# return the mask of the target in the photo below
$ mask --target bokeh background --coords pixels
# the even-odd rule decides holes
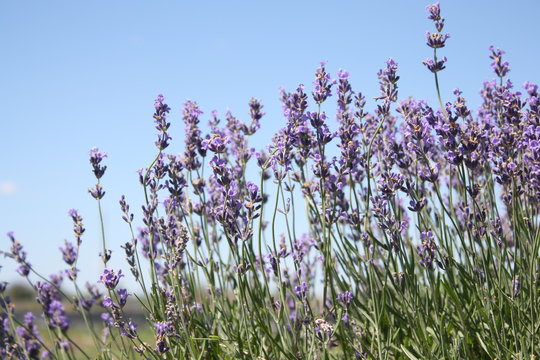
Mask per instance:
[[[79,263],[79,280],[95,282],[103,266],[98,256],[101,246],[97,202],[86,192],[95,182],[88,159],[88,151],[95,146],[108,153],[106,174],[102,180],[106,193],[102,203],[108,247],[114,250],[110,267],[126,267],[121,245],[130,239],[129,229],[122,220],[118,199],[125,193],[139,224],[143,197],[136,170],[148,165],[155,155],[153,118],[153,101],[158,93],[163,93],[172,109],[170,117],[173,141],[167,152],[183,152],[184,125],[181,119],[182,103],[188,98],[197,101],[205,113],[202,118],[204,124],[214,109],[223,116],[228,108],[241,120],[249,121],[247,104],[251,96],[262,100],[266,114],[252,146],[263,148],[278,129],[285,124],[278,98],[280,86],[292,91],[301,82],[310,90],[314,72],[320,61],[328,60],[327,70],[334,74],[341,68],[350,72],[353,89],[364,93],[368,99],[378,96],[377,72],[390,56],[399,63],[399,99],[412,95],[435,105],[436,96],[432,75],[421,63],[433,54],[425,44],[425,32],[434,28],[425,11],[427,1],[67,1],[1,1],[0,11],[0,249],[8,251],[10,244],[5,232],[12,231],[28,252],[28,259],[44,276],[65,269],[58,248],[73,237],[69,208],[78,209],[86,225]],[[440,55],[448,58],[447,69],[440,74],[443,101],[452,101],[454,88],[461,88],[471,108],[476,109],[480,102],[479,91],[484,80],[493,78],[488,49],[490,45],[504,49],[511,68],[510,77],[518,89],[527,80],[540,83],[540,48],[538,18],[540,1],[463,1],[448,0],[441,3],[442,16],[446,18],[445,32],[452,34]],[[11,260],[0,256],[0,281],[20,281]],[[324,109],[332,113],[335,99],[331,99]],[[373,111],[373,100],[368,100],[368,110]],[[128,275],[125,284],[131,284]]]

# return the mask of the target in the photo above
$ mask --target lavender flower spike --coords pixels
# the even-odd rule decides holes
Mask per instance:
[[[506,61],[502,62],[502,55],[506,53],[504,51],[497,48],[496,51],[493,46],[490,46],[489,50],[490,50],[492,54],[491,53],[490,58],[494,60],[491,64],[491,66],[496,74],[501,78],[505,77],[510,70],[509,63]]]
[[[97,179],[100,179],[103,175],[104,174],[107,167],[105,166],[101,166],[100,164],[102,160],[106,157],[107,157],[107,153],[105,152],[99,152],[99,150],[96,146],[89,151],[90,161],[91,164],[93,168],[93,171]]]
[[[313,81],[314,86],[314,90],[312,93],[314,99],[317,104],[323,103],[326,99],[332,95],[331,91],[331,87],[335,84],[335,80],[331,79],[329,74],[325,70],[326,61],[320,62],[320,67],[316,69],[316,78],[314,82]]]
[[[159,132],[158,136],[158,140],[155,141],[155,145],[157,146],[159,150],[163,150],[168,147],[171,138],[168,132],[168,127],[169,129],[171,123],[167,122],[167,117],[171,107],[164,103],[165,97],[160,93],[155,100],[154,105],[155,112],[153,116],[155,120],[156,128]]]
[[[73,209],[70,209],[68,213],[71,218],[72,218],[73,222],[73,230],[77,241],[77,245],[78,247],[81,243],[81,238],[85,230],[82,217],[79,215],[77,210]]]
[[[66,240],[65,243],[65,248],[60,247],[59,249],[63,256],[63,260],[70,266],[74,264],[77,258],[77,248],[73,246],[74,245]]]
[[[426,10],[429,14],[427,19],[433,20],[436,28],[439,33],[441,32],[444,26],[444,20],[445,19],[440,16],[440,5],[438,1],[437,3],[426,6]]]
[[[103,274],[101,275],[100,276],[99,283],[103,283],[108,289],[112,290],[117,286],[119,281],[121,277],[124,277],[121,270],[118,271],[118,274],[115,274],[114,270],[105,269]]]
[[[434,241],[434,236],[432,231],[421,232],[422,245],[417,247],[418,256],[420,257],[420,262],[419,260],[420,265],[428,269],[433,269],[432,264],[435,258],[437,251],[437,247]]]
[[[26,277],[30,272],[30,264],[26,260],[26,253],[23,248],[19,241],[16,241],[14,233],[10,231],[6,234],[10,239],[12,243],[9,254],[8,252],[0,252],[4,254],[4,256],[9,257],[15,260],[19,265],[16,270],[21,276]]]

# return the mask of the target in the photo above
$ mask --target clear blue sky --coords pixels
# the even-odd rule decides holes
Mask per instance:
[[[29,260],[45,275],[65,268],[58,250],[66,239],[73,240],[69,208],[77,208],[84,219],[87,230],[83,238],[80,279],[96,281],[102,268],[97,257],[100,247],[97,206],[86,190],[95,183],[88,161],[88,152],[94,145],[108,152],[107,169],[103,182],[107,194],[103,200],[108,246],[114,250],[112,267],[126,267],[120,245],[129,239],[129,232],[122,220],[118,200],[124,193],[140,221],[141,190],[135,170],[148,165],[154,155],[153,99],[162,92],[171,108],[173,144],[167,151],[178,153],[183,150],[184,125],[179,114],[185,98],[196,100],[205,112],[204,123],[214,108],[222,115],[229,107],[238,118],[248,119],[248,101],[252,96],[261,99],[266,113],[257,140],[260,149],[284,122],[278,98],[280,85],[290,90],[302,82],[310,88],[315,69],[321,60],[328,60],[327,69],[334,75],[340,67],[350,72],[353,88],[371,98],[378,95],[377,71],[390,56],[399,63],[399,98],[410,96],[435,104],[433,77],[421,63],[433,53],[425,44],[425,32],[434,28],[425,11],[426,1],[65,1],[3,1],[0,6],[0,249],[10,248],[6,232],[13,231],[26,248]],[[453,88],[460,87],[472,108],[477,109],[482,81],[492,78],[488,48],[491,44],[504,50],[511,67],[510,77],[519,89],[525,81],[540,82],[540,47],[538,21],[539,1],[459,1],[442,1],[441,8],[451,37],[440,54],[448,58],[447,68],[441,74],[443,98],[450,101]],[[17,280],[12,261],[0,257],[0,280]]]

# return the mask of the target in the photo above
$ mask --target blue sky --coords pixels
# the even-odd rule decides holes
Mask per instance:
[[[239,119],[248,119],[248,102],[251,97],[261,98],[266,113],[255,146],[261,149],[284,122],[278,98],[280,85],[292,90],[301,82],[310,88],[314,72],[320,61],[328,60],[327,69],[334,75],[340,67],[350,72],[353,89],[364,93],[368,99],[378,96],[377,71],[390,56],[399,63],[399,98],[410,96],[436,104],[433,77],[421,63],[433,53],[425,44],[425,32],[434,28],[425,11],[427,1],[184,1],[5,1],[0,4],[0,39],[2,46],[0,64],[0,249],[7,250],[10,244],[5,232],[12,231],[25,247],[30,262],[45,275],[65,269],[58,251],[65,239],[73,240],[69,209],[77,208],[84,219],[87,230],[83,238],[80,279],[95,281],[102,268],[96,254],[100,251],[100,238],[96,204],[86,190],[95,183],[88,160],[88,150],[96,145],[109,154],[103,185],[107,193],[103,201],[108,246],[114,250],[112,264],[114,268],[124,267],[124,255],[119,246],[129,240],[129,230],[122,221],[118,201],[124,193],[139,219],[142,195],[135,170],[149,164],[154,154],[153,99],[163,92],[171,109],[173,143],[168,150],[175,153],[182,151],[184,126],[179,113],[186,98],[198,101],[205,113],[202,118],[205,123],[214,108],[222,115],[229,108]],[[477,109],[482,81],[492,78],[488,48],[491,44],[504,50],[511,67],[510,77],[519,89],[525,81],[540,82],[540,46],[537,16],[540,12],[540,1],[519,1],[510,7],[506,1],[443,1],[441,7],[447,31],[452,36],[440,53],[448,58],[447,68],[440,76],[443,100],[451,101],[453,88],[460,87],[472,108]],[[18,278],[9,259],[0,258],[0,280],[12,281]]]

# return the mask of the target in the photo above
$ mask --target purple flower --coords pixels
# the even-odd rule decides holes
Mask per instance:
[[[444,57],[436,62],[432,59],[429,58],[425,61],[422,63],[433,73],[435,73],[445,69],[445,62],[446,64],[448,58]]]
[[[427,19],[433,20],[436,28],[438,32],[441,32],[444,26],[444,20],[445,19],[440,16],[440,6],[438,1],[437,3],[426,6],[426,10],[429,14]]]
[[[250,114],[252,121],[250,126],[243,126],[242,128],[245,135],[253,135],[260,127],[259,120],[266,114],[261,111],[263,107],[260,102],[261,101],[251,98],[249,102]]]
[[[201,144],[201,148],[205,150],[209,150],[215,153],[222,153],[226,151],[226,147],[229,142],[230,142],[227,138],[223,138],[219,135],[214,134],[211,138],[203,140],[202,140]]]
[[[73,230],[77,241],[77,245],[78,247],[81,243],[81,239],[83,232],[84,234],[85,229],[83,226],[83,221],[82,217],[78,214],[78,211],[74,209],[70,209],[68,213],[71,218],[72,218],[73,222]]]
[[[102,301],[102,306],[106,307],[110,307],[114,305],[114,303],[110,297],[106,296],[105,295],[103,302]]]
[[[448,33],[444,35],[443,34],[438,32],[434,33],[426,32],[427,41],[426,44],[430,47],[435,49],[444,47],[446,40],[451,37]]]
[[[166,181],[165,180],[165,185],[171,196],[171,198],[179,202],[181,202],[184,196],[184,189],[187,185],[186,179],[183,173],[184,167],[184,163],[180,156],[169,155],[168,160],[169,158],[168,174],[167,172],[168,177]],[[202,178],[192,182],[196,194],[201,194],[204,190],[204,180]],[[131,213],[129,221],[132,221],[133,215]]]
[[[304,85],[300,84],[297,88],[295,92],[288,93],[284,89],[280,89],[280,99],[283,104],[282,107],[284,116],[290,122],[294,123],[301,119],[302,116],[308,106],[307,101],[307,95],[304,91]]]
[[[30,269],[27,264],[29,263],[25,263],[20,265],[16,268],[16,272],[20,275],[24,277],[26,277],[29,275]]]
[[[38,331],[37,327],[34,323],[35,317],[31,312],[27,312],[24,317],[24,328],[19,326],[16,330],[28,355],[29,359],[39,359],[39,356],[41,348],[41,342],[43,341]]]
[[[308,287],[306,283],[304,282],[302,282],[302,284],[295,287],[295,293],[298,299],[301,300],[305,300],[307,292],[308,292]]]
[[[136,332],[137,326],[134,322],[130,321],[129,322],[127,326],[121,329],[121,336],[124,336],[133,339],[137,337],[137,333]]]
[[[167,335],[171,326],[171,325],[169,322],[165,321],[163,322],[157,322],[154,324],[156,328],[156,335],[158,336],[162,336]]]
[[[338,299],[342,305],[345,309],[348,309],[349,306],[351,301],[352,301],[352,293],[349,291],[345,291],[345,292],[338,294]]]
[[[413,212],[418,212],[422,210],[425,207],[426,203],[426,199],[427,198],[423,197],[418,200],[415,199],[411,200],[410,200],[408,209]]]
[[[60,247],[59,249],[63,256],[63,260],[69,265],[72,266],[75,262],[77,258],[77,248],[72,245],[74,244],[72,244],[66,240],[65,243],[65,248]]]
[[[338,99],[338,111],[343,112],[352,101],[352,89],[348,79],[349,79],[349,73],[340,68],[337,73],[338,79],[337,87]],[[342,114],[338,114],[338,118],[344,115]]]
[[[125,195],[122,195],[120,201],[119,199],[119,203],[121,207],[121,209],[124,214],[124,215],[122,218],[125,222],[129,224],[133,221],[134,217],[134,214],[129,212],[129,205],[126,200]]]
[[[157,146],[159,150],[163,150],[168,147],[169,143],[170,137],[167,130],[170,126],[170,123],[166,121],[170,109],[168,105],[164,103],[164,95],[159,94],[155,100],[154,105],[155,112],[152,117],[155,119],[156,129],[159,131],[158,136],[158,140],[155,141],[155,145]]]
[[[100,179],[103,175],[107,167],[108,166],[101,166],[100,164],[102,160],[106,157],[107,157],[107,153],[105,152],[99,152],[99,150],[96,146],[89,151],[90,160],[91,166],[92,164],[93,171],[97,179]]]
[[[112,327],[114,324],[114,320],[110,314],[108,313],[102,313],[101,315],[101,319],[102,319],[105,325],[105,326]]]
[[[523,87],[531,97],[536,96],[538,96],[538,92],[537,94],[538,89],[538,85],[528,81],[526,81],[523,86]]]
[[[490,50],[492,54],[491,53],[490,58],[494,60],[491,64],[491,65],[495,73],[501,78],[505,77],[508,72],[510,71],[509,64],[507,61],[502,62],[502,55],[506,53],[500,49],[496,49],[492,46],[490,46],[489,50]]]
[[[430,19],[434,21],[437,21],[441,19],[440,14],[440,5],[438,1],[437,3],[428,5],[425,10],[429,12],[428,19]]]
[[[171,335],[174,330],[170,322],[165,321],[163,322],[157,322],[154,324],[156,328],[156,350],[160,355],[166,352],[171,348],[165,345],[165,341],[166,337]]]
[[[317,68],[315,73],[316,77],[315,81],[313,82],[314,86],[314,90],[312,93],[314,99],[317,104],[323,103],[327,98],[331,96],[331,87],[335,84],[335,80],[331,80],[330,75],[326,72],[325,68],[326,62],[320,62],[321,66]]]
[[[435,258],[437,251],[437,247],[434,241],[434,237],[432,231],[428,231],[426,232],[422,232],[421,235],[422,245],[417,247],[417,251],[420,258],[419,264],[424,267],[431,270],[433,268],[432,264]]]
[[[88,191],[96,200],[99,200],[103,198],[105,194],[105,192],[100,184],[95,184],[97,185],[93,188],[89,188]]]
[[[112,254],[112,250],[108,249],[107,249],[103,252],[105,253],[100,252],[99,255],[106,264],[110,259]]]
[[[257,185],[249,181],[248,181],[246,185],[248,191],[248,195],[247,197],[250,201],[254,202],[258,202],[262,201],[262,199],[260,195],[259,189]]]
[[[201,145],[201,133],[198,127],[199,119],[200,115],[203,113],[198,106],[197,103],[190,100],[185,100],[183,112],[183,120],[186,125],[185,145],[184,160],[185,166],[187,170],[196,170],[200,168],[201,164],[197,156],[197,152],[202,156],[206,156],[206,149],[203,149]]]
[[[48,283],[44,283],[36,282],[35,286],[38,294],[37,302],[42,306],[43,312],[48,322],[49,327],[52,329],[58,328],[64,332],[68,329],[70,322],[65,313],[63,304],[62,304],[60,295],[57,289],[52,285]]]
[[[95,298],[91,296],[87,298],[88,299],[82,298],[80,300],[80,304],[84,310],[85,309],[86,311],[90,311],[94,303],[95,299]]]
[[[370,198],[372,205],[372,209],[375,217],[381,219],[388,218],[390,213],[390,211],[388,207],[388,202],[381,197],[379,196],[374,196]]]
[[[120,307],[122,307],[126,304],[128,296],[132,294],[129,294],[126,289],[119,289],[117,292],[119,296],[119,303]]]
[[[14,233],[10,231],[6,234],[10,239],[12,243],[9,254],[8,252],[0,252],[4,254],[4,256],[9,257],[15,260],[19,265],[16,270],[22,277],[27,277],[30,271],[30,264],[26,260],[26,252],[22,250],[22,246],[19,242],[15,240]]]
[[[386,68],[378,70],[378,77],[379,79],[381,96],[374,99],[377,100],[383,100],[383,105],[377,105],[376,113],[382,116],[388,115],[390,111],[390,107],[391,103],[397,101],[397,97],[398,93],[397,88],[397,82],[400,78],[397,74],[398,64],[390,57],[386,62]]]
[[[52,284],[58,288],[60,287],[63,281],[63,277],[61,272],[58,274],[51,274],[50,273],[49,278]]]
[[[424,181],[430,182],[433,183],[437,182],[439,174],[440,169],[440,165],[436,164],[435,166],[431,166],[423,168],[420,169],[419,174],[420,178]]]
[[[381,197],[386,200],[391,200],[395,196],[396,192],[402,188],[404,183],[404,177],[402,174],[394,173],[384,173],[378,182],[379,187],[378,188],[379,192],[381,193]]]
[[[119,281],[121,277],[124,277],[121,270],[118,271],[118,274],[115,274],[114,270],[105,269],[103,274],[101,275],[100,276],[99,283],[103,283],[108,289],[112,290],[117,286]]]

